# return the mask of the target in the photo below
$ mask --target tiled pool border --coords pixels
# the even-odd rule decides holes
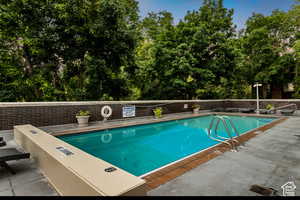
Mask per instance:
[[[213,146],[173,162],[145,174],[140,177],[146,180],[146,185],[148,191],[153,189],[171,180],[196,167],[218,156],[225,152],[231,149],[223,143],[220,143]],[[281,117],[273,115],[253,114],[237,113],[215,112],[209,112],[207,113],[191,114],[187,114],[183,116],[168,116],[158,119],[149,118],[144,120],[140,122],[130,121],[126,121],[126,124],[100,124],[99,126],[78,128],[59,131],[52,133],[52,135],[57,136],[72,134],[77,134],[96,131],[118,128],[132,126],[164,122],[183,119],[192,118],[216,114],[217,115],[245,116],[250,117],[277,118],[277,119],[265,125],[255,129],[253,129],[236,138],[241,144],[256,136],[261,131],[265,131],[286,120],[288,117]]]

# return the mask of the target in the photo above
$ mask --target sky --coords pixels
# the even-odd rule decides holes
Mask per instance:
[[[278,9],[286,11],[290,9],[293,4],[294,4],[295,0],[224,0],[224,6],[227,8],[234,8],[234,15],[233,20],[237,27],[239,29],[243,28],[246,21],[252,14],[253,12],[257,13],[261,13],[265,15],[270,15],[273,9]],[[164,10],[166,10],[172,13],[174,18],[175,24],[184,17],[188,10],[197,10],[202,4],[202,0],[136,0],[139,2],[140,14],[141,17],[146,17],[147,13],[151,11],[158,12]]]

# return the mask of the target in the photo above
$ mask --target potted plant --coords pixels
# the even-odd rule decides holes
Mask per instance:
[[[192,105],[193,111],[193,113],[196,113],[194,114],[199,113],[200,107],[200,105],[198,104],[194,104]]]
[[[153,109],[154,115],[156,119],[161,118],[162,117],[163,109],[160,107],[156,107],[158,108]]]
[[[89,116],[90,118],[90,113],[89,111],[81,110],[76,114],[76,116],[78,123],[79,127],[83,127],[88,126]]]
[[[268,104],[266,107],[267,110],[270,110],[274,108],[275,107],[271,104]]]
[[[267,114],[275,114],[276,112],[274,108],[275,108],[274,105],[270,104],[269,103],[266,107],[267,111]]]

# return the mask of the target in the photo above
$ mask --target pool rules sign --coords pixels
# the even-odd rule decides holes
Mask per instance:
[[[134,106],[124,106],[122,109],[123,116],[124,118],[131,117],[135,117],[136,107]]]

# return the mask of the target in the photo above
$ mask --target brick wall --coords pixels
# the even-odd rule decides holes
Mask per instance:
[[[34,126],[42,126],[66,124],[71,123],[75,123],[76,121],[75,115],[80,110],[89,110],[91,113],[90,121],[98,121],[103,120],[101,114],[101,108],[106,105],[110,105],[113,111],[110,119],[122,119],[122,107],[125,105],[136,105],[136,116],[139,117],[153,115],[152,109],[157,105],[162,105],[165,114],[193,111],[191,107],[196,102],[200,104],[202,109],[211,109],[217,107],[223,107],[223,100],[215,100],[213,101],[143,101],[97,102],[52,102],[30,103],[0,103],[0,130],[5,130],[12,129],[14,125],[31,124]],[[184,104],[188,104],[189,109],[184,109]]]

